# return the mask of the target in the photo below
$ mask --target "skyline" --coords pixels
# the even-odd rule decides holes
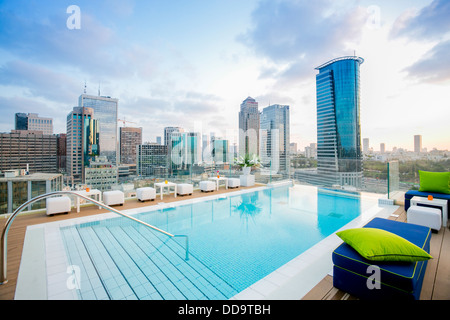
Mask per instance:
[[[65,133],[66,117],[73,109],[87,82],[87,94],[96,95],[100,85],[101,95],[119,99],[119,118],[137,122],[134,126],[143,128],[143,141],[156,141],[156,136],[163,136],[164,127],[179,126],[192,131],[201,118],[203,133],[214,131],[217,135],[226,136],[226,130],[237,130],[240,105],[249,95],[257,101],[260,109],[273,104],[289,104],[291,115],[291,142],[297,142],[299,150],[317,141],[315,67],[340,56],[357,55],[366,61],[361,67],[361,138],[369,138],[372,146],[386,145],[386,151],[394,147],[414,150],[414,135],[422,135],[424,148],[450,149],[450,136],[446,119],[450,116],[450,92],[445,87],[450,81],[450,64],[446,55],[450,44],[450,3],[443,1],[397,1],[393,4],[388,1],[245,1],[193,1],[147,2],[127,1],[39,1],[1,1],[0,6],[0,93],[0,133],[14,129],[15,112],[34,113],[54,119],[54,133]],[[80,29],[70,30],[66,24],[70,15],[66,10],[72,3],[80,7]]]

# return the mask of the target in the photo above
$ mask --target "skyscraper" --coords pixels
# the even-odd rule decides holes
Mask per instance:
[[[260,151],[261,161],[264,166],[269,166],[272,173],[279,173],[289,177],[290,159],[290,119],[289,106],[274,104],[263,109],[260,118]]]
[[[67,174],[73,177],[74,181],[84,183],[85,179],[85,168],[89,167],[90,161],[100,154],[99,145],[99,128],[98,121],[94,117],[94,112],[92,108],[82,107],[74,107],[67,117],[67,156],[66,160],[67,168]]]
[[[190,169],[192,165],[197,165],[201,164],[202,160],[202,148],[201,137],[200,133],[194,132],[173,132],[169,141],[171,142],[169,157],[170,159],[170,167],[171,172],[178,172],[185,171]]]
[[[254,99],[250,97],[247,97],[240,106],[239,119],[239,154],[243,156],[243,155],[248,154],[255,154],[259,155],[259,138],[260,118],[260,114],[258,110],[258,102]]]
[[[83,94],[79,98],[79,107],[89,107],[94,111],[95,119],[98,120],[99,132],[99,144],[100,156],[106,157],[108,162],[110,162],[113,166],[119,164],[118,137],[118,99],[102,96],[94,96]]]
[[[317,163],[318,184],[325,185],[351,185],[360,188],[362,181],[361,140],[360,117],[360,66],[364,61],[361,57],[348,56],[331,60],[315,68],[320,73],[316,75],[317,105]]]
[[[23,130],[38,131],[42,131],[46,135],[53,135],[53,118],[39,117],[39,115],[35,113],[27,113],[29,114],[21,113],[15,113],[15,130]]]
[[[142,128],[128,127],[120,127],[120,158],[122,164],[136,164],[136,149],[137,145],[142,145]]]
[[[414,152],[416,153],[420,153],[422,150],[422,136],[420,135],[415,135],[414,138]]]

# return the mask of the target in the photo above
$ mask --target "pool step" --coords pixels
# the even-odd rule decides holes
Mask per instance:
[[[167,299],[171,300],[180,299],[186,300],[215,299],[226,299],[238,293],[215,274],[191,253],[189,261],[184,260],[185,252],[183,239],[173,239],[142,226],[134,226],[128,225],[122,226],[114,225],[112,226],[85,226],[69,229],[63,233],[67,243],[73,242],[68,249],[72,264],[83,266],[82,274],[87,275],[81,280],[80,299]]]

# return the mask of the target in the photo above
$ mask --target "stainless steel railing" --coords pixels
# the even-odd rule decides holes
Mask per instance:
[[[17,208],[8,218],[2,231],[1,237],[0,256],[0,285],[8,283],[7,276],[7,240],[9,229],[16,216],[27,206],[37,201],[56,195],[71,195],[85,199],[105,209],[137,222],[172,238],[179,237],[184,237],[186,241],[186,251],[185,260],[189,260],[189,239],[187,235],[174,235],[147,223],[126,214],[89,197],[72,191],[58,191],[44,194],[29,200]]]

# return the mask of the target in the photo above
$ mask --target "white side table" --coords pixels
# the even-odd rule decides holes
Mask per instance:
[[[224,177],[218,177],[220,178],[214,177],[210,177],[209,180],[215,181],[216,185],[216,190],[219,190],[219,182],[221,181],[225,181],[225,186],[227,190],[228,188],[228,178]]]
[[[100,202],[102,202],[102,193],[100,190],[96,189],[90,189],[89,193],[85,190],[77,191],[74,192],[82,195],[87,196],[92,197],[90,196],[95,196],[96,200]],[[81,212],[80,211],[80,197],[75,197],[75,205],[77,213]],[[99,209],[102,209],[100,208],[102,207],[98,206]]]
[[[240,175],[240,185],[246,187],[254,186],[255,182],[255,177],[256,176],[248,174],[250,175]]]
[[[427,198],[418,196],[415,196],[411,198],[410,202],[410,206],[419,204],[431,206],[439,207],[441,208],[442,216],[442,221],[443,225],[446,229],[447,226],[448,218],[448,213],[447,204],[448,206],[447,200],[439,199],[434,198],[433,200],[428,200]]]
[[[160,199],[162,200],[163,198],[164,188],[167,187],[169,195],[170,193],[170,188],[173,187],[174,187],[174,197],[178,196],[177,195],[177,184],[172,182],[166,182],[168,183],[162,182],[160,183],[156,183],[154,184],[155,188],[155,190],[158,186],[160,189]]]

